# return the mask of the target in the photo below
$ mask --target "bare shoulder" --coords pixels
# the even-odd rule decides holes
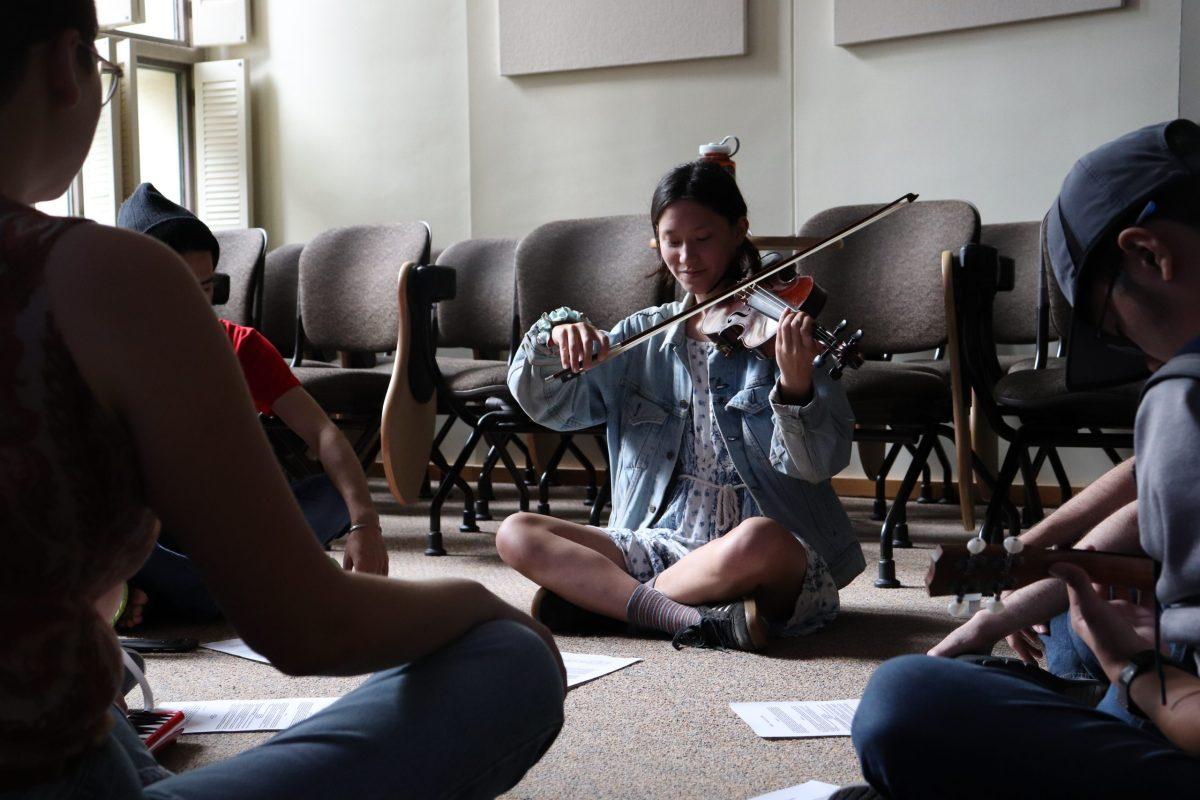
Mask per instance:
[[[219,341],[212,311],[188,267],[172,250],[147,236],[99,225],[82,224],[63,234],[47,258],[45,277],[51,308],[56,324],[82,375],[104,405],[123,405],[122,398],[138,384],[162,378],[170,359],[181,353],[197,353]]]
[[[80,224],[63,234],[51,251],[46,266],[46,278],[56,301],[80,296],[94,303],[97,289],[107,300],[120,300],[121,291],[126,285],[165,289],[173,285],[185,286],[194,281],[181,258],[168,247],[149,237],[126,230],[95,224]],[[141,296],[153,296],[149,291],[138,291]]]

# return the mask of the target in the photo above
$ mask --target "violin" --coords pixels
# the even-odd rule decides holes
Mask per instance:
[[[844,340],[839,337],[848,324],[844,319],[831,332],[814,321],[826,303],[827,295],[810,276],[796,276],[790,279],[775,278],[751,284],[725,302],[710,308],[703,317],[699,330],[716,344],[718,350],[727,357],[744,348],[761,353],[763,347],[775,337],[781,316],[785,311],[803,312],[814,318],[813,339],[825,349],[814,358],[814,367],[821,368],[831,353],[834,363],[828,373],[836,381],[847,367],[858,369],[864,361],[857,348],[864,334],[860,328]]]
[[[704,313],[730,301],[741,301],[757,313],[770,314],[766,309],[774,309],[776,322],[784,307],[812,312],[802,306],[807,301],[824,305],[825,293],[806,275],[780,285],[781,294],[766,289],[770,279],[802,260],[835,245],[843,239],[915,201],[919,195],[909,193],[880,208],[802,251],[736,283],[731,287],[639,333],[626,338],[609,349],[607,357],[598,363],[606,363],[663,331],[675,327],[693,316]],[[863,336],[859,330],[844,340],[837,338],[846,325],[844,319],[833,332],[814,326],[814,336],[825,349],[814,359],[814,365],[820,367],[831,354],[835,363],[830,375],[839,376],[847,365],[856,368],[863,362],[856,346]],[[564,368],[546,378],[546,382],[556,379],[566,382],[584,373]],[[784,300],[785,293],[792,301]]]

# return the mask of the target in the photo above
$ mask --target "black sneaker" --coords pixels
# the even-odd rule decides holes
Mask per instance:
[[[765,648],[767,641],[766,627],[758,612],[753,597],[736,602],[714,607],[700,606],[701,622],[677,632],[671,643],[677,650],[686,647],[697,647],[723,650],[732,649],[748,651],[757,651]]]
[[[583,634],[618,631],[625,627],[625,623],[580,607],[545,588],[539,588],[532,601],[530,615],[555,633],[570,634]]]

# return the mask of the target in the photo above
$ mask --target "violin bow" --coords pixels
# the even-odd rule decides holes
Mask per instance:
[[[612,346],[604,360],[594,362],[594,366],[608,362],[648,340],[663,330],[685,321],[743,292],[751,290],[761,282],[880,220],[916,200],[918,195],[914,193],[909,193],[870,213],[865,217],[849,225],[802,251],[757,274],[746,277],[727,290],[706,300]],[[577,372],[564,368],[546,378],[545,383],[557,379],[566,382],[583,374],[586,370]]]

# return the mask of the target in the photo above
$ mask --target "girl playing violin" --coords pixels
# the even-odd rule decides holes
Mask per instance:
[[[699,315],[607,363],[608,344],[641,332],[761,268],[758,251],[748,239],[747,206],[733,178],[714,163],[696,162],[677,166],[661,180],[652,198],[651,217],[664,269],[686,293],[685,300],[640,311],[601,333],[579,312],[564,308],[543,316],[525,338],[510,367],[509,386],[524,410],[536,421],[562,431],[606,424],[613,495],[610,528],[600,529],[531,513],[513,514],[499,528],[496,547],[503,560],[542,587],[533,601],[533,615],[556,632],[591,632],[630,625],[671,634],[674,645],[760,650],[770,635],[797,636],[823,628],[839,611],[838,591],[865,568],[864,556],[829,479],[849,463],[853,416],[842,387],[811,364],[821,348],[812,339],[813,320],[805,313],[784,313],[768,359],[743,350],[724,358],[701,332]],[[576,380],[545,382],[560,367],[583,373]]]

